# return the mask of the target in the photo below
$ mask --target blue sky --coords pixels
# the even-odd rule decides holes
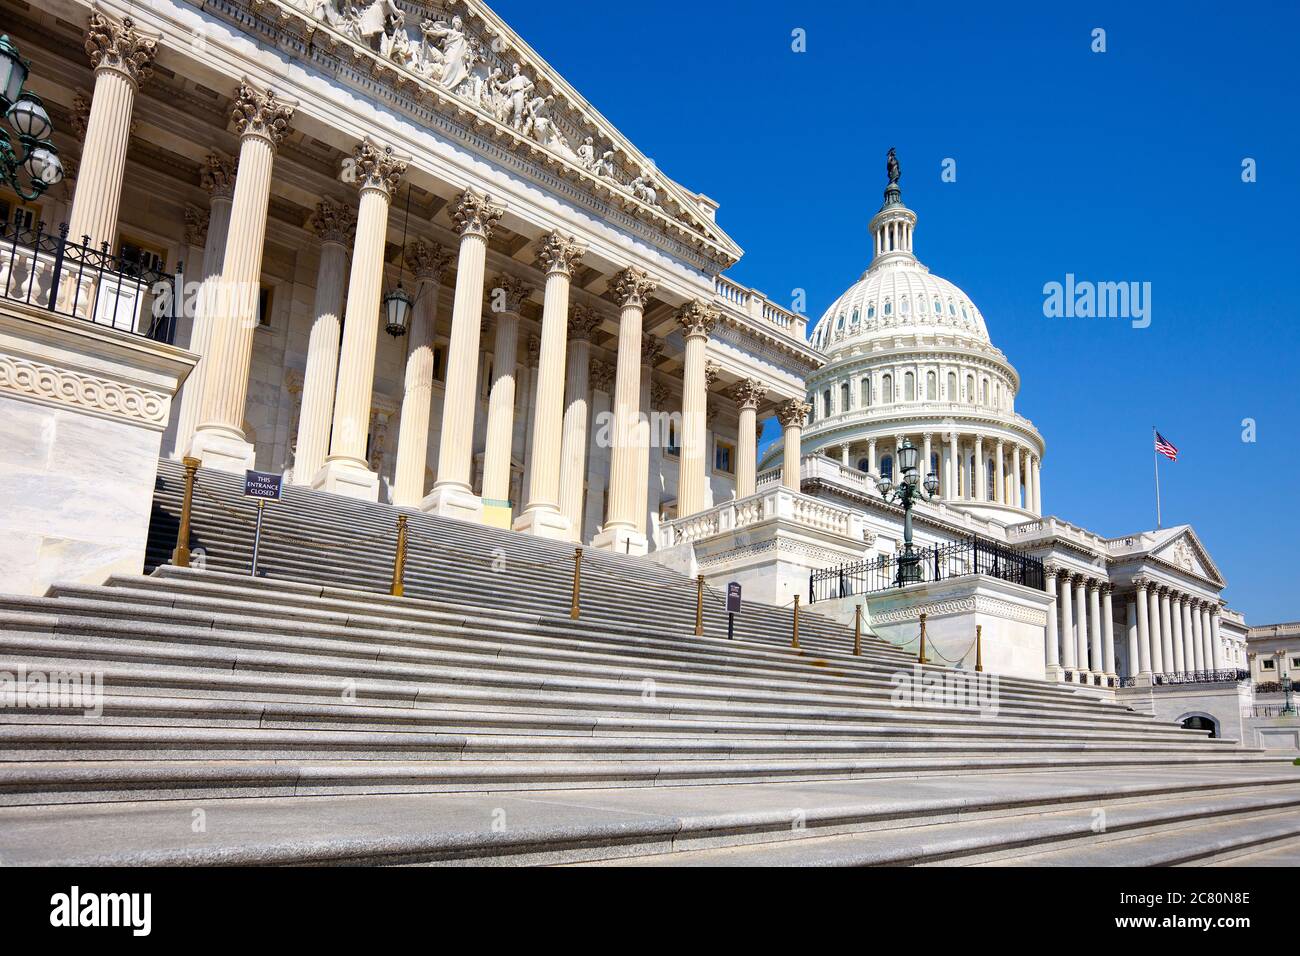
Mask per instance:
[[[869,263],[868,220],[881,203],[886,149],[899,149],[904,201],[919,214],[915,247],[920,260],[967,291],[982,310],[994,340],[1022,374],[1017,410],[1032,419],[1048,441],[1042,488],[1046,511],[1111,536],[1154,526],[1152,423],[1183,452],[1160,469],[1165,524],[1193,523],[1230,583],[1225,596],[1255,624],[1300,619],[1300,576],[1294,571],[1300,530],[1294,493],[1300,489],[1300,306],[1300,126],[1297,122],[1300,3],[792,4],[706,0],[683,11],[629,4],[582,4],[581,15],[521,0],[496,0],[494,8],[671,177],[720,201],[719,221],[747,253],[729,275],[788,304],[793,288],[806,289],[813,320]],[[1043,285],[1070,273],[1087,280],[1151,282],[1152,322],[1145,330],[1119,319],[1044,318]],[[1091,52],[1093,28],[1106,30],[1106,53]],[[806,30],[807,53],[791,51],[791,32]],[[945,158],[956,159],[957,182],[939,179]],[[1257,183],[1242,183],[1242,161],[1257,162]],[[1256,422],[1256,442],[1241,440],[1246,417]]]

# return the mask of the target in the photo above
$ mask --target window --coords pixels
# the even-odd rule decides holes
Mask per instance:
[[[934,314],[939,315],[942,313],[942,307],[940,299],[936,296],[933,301],[933,308]]]
[[[29,231],[34,229],[41,220],[41,207],[20,200],[16,198],[2,197],[0,201],[0,223],[14,226],[20,231]]]
[[[948,311],[950,316],[955,317],[956,313],[955,306],[953,300],[949,299],[948,302]]]
[[[851,322],[852,326],[856,328],[860,322],[860,311],[856,308],[853,310]]]
[[[892,305],[891,300],[887,298],[884,304],[884,315],[889,317],[892,313]]]
[[[958,400],[957,376],[952,372],[947,373],[947,392],[946,399],[951,402]]]
[[[991,459],[986,462],[986,499],[990,501],[995,500],[996,475],[994,462]]]
[[[807,394],[805,403],[808,407],[809,411],[808,420],[810,424],[817,419],[816,410],[816,404],[813,394]]]
[[[665,448],[665,453],[668,457],[675,458],[680,457],[680,446],[679,423],[676,416],[668,416],[668,435],[667,444]]]
[[[869,472],[869,458],[860,458],[857,464],[858,471]]]
[[[894,402],[892,374],[884,374],[882,381],[882,399],[884,403],[889,404]]]
[[[916,397],[915,376],[911,371],[905,373],[904,382],[904,396],[906,401],[915,401]]]
[[[837,319],[836,324],[836,332],[842,332],[844,328],[845,324],[845,317],[842,313]]]
[[[940,457],[938,452],[932,452],[930,464],[930,472],[938,476],[940,472],[939,461]]]
[[[981,379],[981,385],[980,398],[981,404],[987,405],[989,398],[989,384],[987,379]]]
[[[850,385],[846,382],[841,384],[841,411],[846,411],[850,409],[851,405]]]
[[[927,400],[932,401],[937,400],[937,375],[932,371],[927,373],[926,382],[926,396]]]
[[[966,395],[968,403],[974,404],[976,399],[975,390],[974,379],[972,375],[967,375],[966,380]]]
[[[887,454],[882,457],[880,463],[880,473],[882,477],[887,477],[892,479],[893,473],[893,461],[892,456]]]
[[[257,327],[269,327],[271,318],[273,301],[273,289],[269,286],[263,285],[259,290],[257,308]]]
[[[444,362],[445,358],[444,351],[444,346],[440,344],[435,344],[433,351],[433,380],[440,382],[445,382],[445,377]],[[523,390],[519,389],[520,394],[523,394]]]
[[[874,302],[869,304],[868,303],[867,318],[869,320],[874,320],[876,313],[876,307]]]
[[[714,447],[714,473],[734,476],[735,472],[736,449],[734,443],[726,440],[715,438]]]
[[[1293,658],[1291,661],[1290,667],[1294,669],[1296,668],[1300,668],[1300,658]]]
[[[1264,659],[1262,663],[1263,669],[1268,670],[1275,670],[1275,661],[1272,659]]]
[[[146,272],[165,273],[165,252],[158,247],[132,239],[124,235],[119,235],[118,252],[124,263],[124,272],[137,274]]]
[[[833,414],[832,405],[832,394],[830,388],[824,390],[823,395],[823,417],[829,417]]]
[[[861,381],[861,405],[868,408],[871,404],[872,394],[872,390],[870,377],[864,377]]]
[[[974,454],[968,456],[967,481],[966,485],[967,489],[967,497],[974,497],[972,489],[975,487],[976,479],[976,468]]]
[[[900,301],[900,314],[907,315],[910,313],[910,303],[907,296],[903,296]]]

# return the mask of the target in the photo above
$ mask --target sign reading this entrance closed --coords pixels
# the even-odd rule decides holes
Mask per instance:
[[[281,500],[283,474],[261,472],[248,470],[245,474],[244,496],[269,500]]]
[[[727,590],[727,613],[732,614],[739,613],[741,609],[741,595],[742,591],[741,584],[733,581],[728,583]]]

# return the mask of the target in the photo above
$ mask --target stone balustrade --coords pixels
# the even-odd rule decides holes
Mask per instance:
[[[772,520],[785,520],[799,527],[837,535],[859,543],[863,537],[862,517],[858,512],[779,486],[770,486],[747,498],[730,500],[705,511],[685,517],[663,522],[658,530],[658,544],[661,549],[696,542]]]

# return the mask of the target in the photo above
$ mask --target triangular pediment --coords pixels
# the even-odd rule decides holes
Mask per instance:
[[[1150,553],[1151,557],[1173,566],[1189,574],[1223,584],[1223,580],[1216,566],[1190,526],[1183,526],[1178,532],[1154,547]]]
[[[553,172],[590,189],[593,194],[642,219],[659,224],[666,232],[701,239],[724,268],[741,258],[741,250],[712,219],[713,204],[668,178],[489,7],[477,0],[458,0],[444,5],[413,0],[377,0],[353,5],[342,0],[269,0],[292,9],[312,24],[313,41],[353,45],[355,58],[374,57],[377,76],[390,75],[399,86],[446,105],[456,113],[472,115],[476,131],[534,159]]]

